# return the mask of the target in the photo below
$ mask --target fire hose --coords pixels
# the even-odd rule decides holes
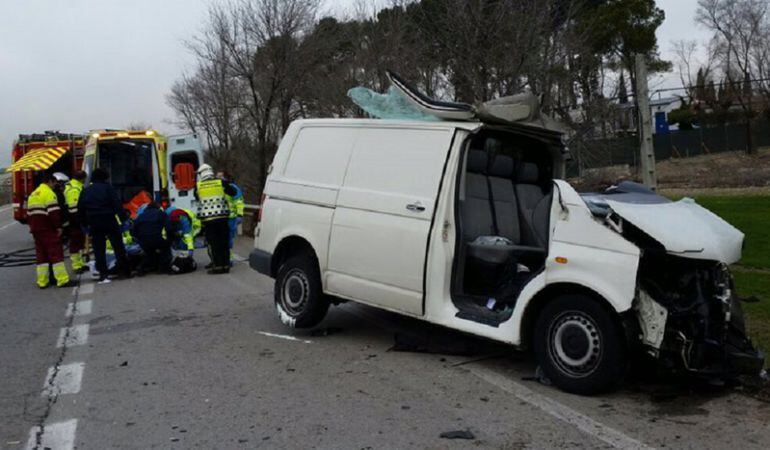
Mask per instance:
[[[6,253],[0,253],[0,268],[7,267],[19,267],[32,265],[36,264],[36,256],[34,248],[25,248],[27,249],[18,250]]]

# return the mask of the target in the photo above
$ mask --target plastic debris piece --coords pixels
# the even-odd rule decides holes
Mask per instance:
[[[440,438],[449,439],[460,439],[471,440],[475,439],[475,435],[468,430],[456,430],[454,431],[450,431],[444,432],[440,434]]]

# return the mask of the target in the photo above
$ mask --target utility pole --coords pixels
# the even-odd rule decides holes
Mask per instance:
[[[636,54],[635,58],[636,80],[636,97],[638,112],[640,147],[640,159],[643,184],[653,190],[657,190],[657,178],[655,164],[655,158],[653,142],[651,112],[649,104],[648,81],[647,68],[644,55],[640,54]]]

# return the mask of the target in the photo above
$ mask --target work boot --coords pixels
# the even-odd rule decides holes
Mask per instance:
[[[209,274],[222,274],[229,273],[229,267],[214,267],[206,271]]]
[[[63,284],[57,285],[58,289],[59,288],[75,287],[76,283],[73,281],[71,280]]]
[[[215,263],[211,262],[203,267],[205,268],[203,269],[208,269],[206,270],[212,269],[214,268],[214,264]]]

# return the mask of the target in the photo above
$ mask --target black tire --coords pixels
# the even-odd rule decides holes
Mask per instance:
[[[611,390],[621,382],[627,370],[627,359],[625,338],[621,327],[610,312],[594,299],[586,295],[572,294],[557,297],[546,305],[540,314],[535,327],[533,347],[535,357],[546,376],[558,387],[567,392],[584,395],[591,395]]]
[[[274,292],[275,306],[280,319],[285,325],[295,328],[310,328],[321,322],[327,313],[330,303],[323,293],[318,264],[315,258],[309,255],[296,255],[288,258],[279,268],[276,278]]]

